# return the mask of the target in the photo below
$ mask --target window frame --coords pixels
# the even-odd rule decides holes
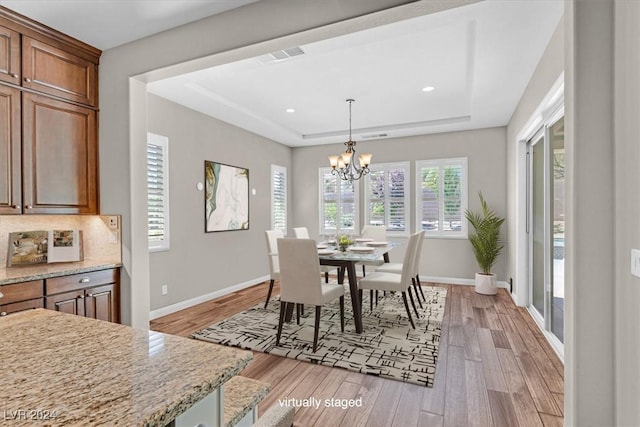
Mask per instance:
[[[163,182],[163,211],[164,219],[163,236],[162,240],[150,240],[148,231],[148,248],[149,252],[153,252],[166,251],[170,250],[170,211],[169,186],[170,182],[169,175],[169,142],[168,137],[147,132],[147,150],[150,144],[162,148]],[[147,178],[147,221],[149,221],[149,206],[148,195],[149,183]],[[149,158],[147,153],[146,162],[147,160],[147,174],[149,166]]]
[[[410,165],[410,161],[403,161],[401,162],[377,163],[370,166],[371,173],[367,175],[366,176],[364,182],[364,225],[370,225],[370,218],[369,203],[371,199],[369,189],[371,174],[378,171],[384,171],[385,175],[385,196],[384,200],[385,210],[385,221],[384,225],[388,236],[403,236],[405,237],[410,235],[411,215],[410,196],[411,192]],[[388,228],[389,224],[390,210],[389,205],[391,201],[389,195],[389,188],[388,171],[391,169],[400,169],[401,167],[404,171],[404,193],[403,197],[404,207],[404,230],[400,231],[396,231]]]
[[[284,235],[287,236],[288,224],[288,176],[286,167],[273,164],[271,164],[271,185],[270,189],[271,207],[271,230],[276,230],[277,229],[283,231]],[[276,214],[275,181],[275,177],[277,173],[282,173],[284,176],[284,229],[276,227]]]
[[[359,234],[360,230],[359,220],[360,210],[360,199],[359,194],[360,190],[358,181],[354,181],[353,185],[354,187],[354,219],[353,230],[350,229],[342,230],[338,227],[341,221],[340,214],[341,210],[339,208],[341,201],[342,203],[341,185],[336,186],[338,190],[337,192],[338,198],[337,202],[336,223],[336,228],[334,229],[325,228],[324,223],[324,192],[323,187],[325,174],[331,174],[332,168],[330,167],[320,167],[318,171],[318,183],[319,227],[319,232],[321,236],[328,235],[344,234],[355,235]],[[342,180],[336,175],[332,175],[336,180],[337,184],[340,184]]]
[[[468,239],[468,222],[465,217],[465,210],[468,209],[468,183],[469,179],[468,168],[468,157],[457,157],[455,158],[449,158],[422,160],[415,161],[415,215],[416,213],[415,226],[417,231],[422,230],[422,211],[423,207],[422,190],[422,169],[426,167],[438,168],[438,230],[425,230],[425,237],[449,239]],[[461,203],[461,231],[443,230],[444,216],[444,168],[448,165],[462,166],[462,188],[460,201]]]

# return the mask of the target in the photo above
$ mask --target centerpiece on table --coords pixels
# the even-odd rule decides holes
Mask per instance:
[[[353,244],[353,241],[348,235],[344,234],[342,235],[341,235],[337,238],[337,242],[339,249],[341,252],[345,252],[349,246]]]

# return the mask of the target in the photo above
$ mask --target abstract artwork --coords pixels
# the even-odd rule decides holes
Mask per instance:
[[[240,230],[249,230],[249,170],[247,169],[205,160],[205,232]]]

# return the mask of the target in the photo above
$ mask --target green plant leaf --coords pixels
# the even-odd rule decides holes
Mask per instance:
[[[475,231],[470,233],[468,238],[472,246],[476,260],[483,274],[491,274],[491,270],[497,259],[504,247],[504,242],[500,235],[500,229],[505,220],[497,215],[493,210],[489,208],[481,192],[479,194],[481,208],[481,212],[472,212],[469,209],[465,210],[465,216]]]

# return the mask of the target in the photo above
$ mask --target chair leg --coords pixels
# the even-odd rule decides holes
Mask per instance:
[[[420,280],[419,275],[418,273],[416,276],[416,278],[417,284],[423,299],[426,303],[426,298],[423,292],[423,291]]]
[[[373,311],[373,305],[374,295],[374,291],[372,288],[370,291],[370,311]]]
[[[339,299],[340,310],[341,328],[341,332],[344,332],[344,296],[341,296]]]
[[[304,304],[300,304],[300,313],[303,317],[304,315]]]
[[[402,294],[405,307],[407,314],[413,329],[415,329],[415,325],[412,318],[409,308],[406,296],[406,292],[403,291]]]
[[[329,281],[329,273],[327,272],[325,272],[325,283],[327,283],[328,285]]]
[[[364,264],[362,265],[362,269],[363,277],[367,276],[366,275],[366,269]]]
[[[283,324],[285,315],[286,307],[287,303],[282,301],[280,303],[280,309],[279,322],[277,331],[276,342],[276,346],[279,346],[282,329]]]
[[[422,310],[423,308],[422,301],[421,301],[419,293],[418,286],[415,280],[415,278],[412,278],[412,283],[416,294],[416,298],[421,308]]]
[[[415,304],[411,289],[411,287],[408,287],[407,290],[411,303],[412,306],[416,314],[417,320],[420,317]],[[419,298],[417,295],[416,298]]]
[[[272,292],[274,285],[274,279],[271,279],[270,282],[268,293],[265,304],[264,308],[266,309],[268,305]]]
[[[315,324],[314,335],[313,352],[315,353],[317,349],[317,344],[319,332],[320,319],[321,311],[321,306],[316,306],[315,315]]]
[[[297,325],[300,325],[300,318],[301,304],[296,304],[296,321]]]
[[[377,289],[375,292],[375,304],[377,308],[378,302],[379,292]]]

